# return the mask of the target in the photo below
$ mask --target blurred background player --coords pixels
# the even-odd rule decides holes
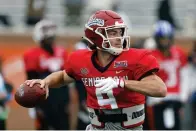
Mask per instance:
[[[187,58],[183,51],[178,47],[175,45],[173,45],[174,41],[174,29],[170,23],[166,21],[158,21],[155,26],[154,29],[154,36],[150,38],[145,41],[143,47],[152,50],[152,54],[156,57],[159,62],[160,66],[160,69],[158,73],[157,73],[162,79],[165,83],[167,87],[168,92],[166,97],[164,98],[156,98],[148,97],[147,103],[148,109],[152,109],[153,110],[148,110],[148,116],[147,118],[149,123],[150,128],[160,130],[166,130],[168,129],[173,130],[177,130],[181,129],[181,116],[180,114],[182,107],[185,98],[182,98],[182,93],[188,93],[183,91],[187,89],[182,89],[181,86],[181,71],[186,64],[187,62]]]
[[[78,80],[78,82],[77,80],[74,84],[76,90],[77,88],[78,93],[79,103],[78,121],[77,126],[77,130],[85,130],[88,124],[89,126],[90,122],[89,115],[87,108],[86,107],[86,90],[84,85],[83,82]],[[82,39],[76,43],[74,47],[75,50],[87,49],[87,47],[88,41],[84,39]]]
[[[52,21],[48,20],[42,20],[36,24],[34,30],[33,34],[33,38],[35,42],[39,44],[39,46],[29,50],[24,53],[24,61],[27,78],[28,79],[41,79],[45,77],[52,72],[60,70],[64,68],[66,59],[68,54],[67,53],[63,47],[57,46],[55,45],[56,31],[56,26]],[[70,123],[68,122],[73,122],[71,118],[70,117],[74,116],[72,113],[76,114],[77,108],[72,107],[71,112],[69,112],[69,102],[73,100],[74,96],[72,95],[74,95],[72,88],[69,92],[69,88],[62,87],[58,89],[51,89],[49,92],[50,97],[48,97],[47,101],[44,103],[40,105],[35,108],[36,112],[36,116],[37,122],[36,129],[40,130],[41,129],[47,130],[48,129],[55,129],[68,130],[70,126],[73,130],[72,124],[74,123]]]
[[[12,94],[11,94],[13,90],[13,88],[11,84],[6,81],[2,72],[2,58],[0,58],[0,130],[4,130],[8,129],[6,128],[7,122],[6,124],[7,120],[9,111],[9,109],[7,105],[8,101],[10,101],[12,97]]]

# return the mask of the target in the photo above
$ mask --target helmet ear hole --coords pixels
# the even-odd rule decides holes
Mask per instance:
[[[106,37],[106,33],[105,29],[99,28],[98,27],[97,32],[98,32],[102,34],[102,35]]]
[[[96,30],[100,33],[104,32],[102,30],[102,29],[101,30],[100,28]]]
[[[109,42],[104,42],[103,45],[103,47],[108,48],[110,48],[110,46]]]

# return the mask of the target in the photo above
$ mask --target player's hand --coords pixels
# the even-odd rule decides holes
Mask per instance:
[[[46,99],[48,97],[49,93],[49,89],[48,88],[49,86],[45,80],[39,79],[33,79],[31,80],[26,80],[24,83],[29,86],[32,87],[33,87],[33,85],[37,83],[38,84],[40,84],[40,88],[45,88],[46,90]]]
[[[100,92],[105,93],[109,92],[108,91],[113,89],[114,88],[120,88],[118,87],[123,88],[124,88],[125,83],[123,78],[114,80],[113,78],[109,77],[107,79],[97,80],[96,81],[95,87],[100,88]]]

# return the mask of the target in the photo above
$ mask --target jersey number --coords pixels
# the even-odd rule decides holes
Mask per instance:
[[[104,100],[103,95],[99,90],[99,88],[96,88],[96,94],[99,106],[100,105],[101,106],[110,105],[112,109],[114,109],[118,108],[115,97],[114,98],[113,91],[112,90],[108,91],[107,96],[110,98],[105,99]]]

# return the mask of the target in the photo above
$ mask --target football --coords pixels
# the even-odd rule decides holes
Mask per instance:
[[[20,105],[27,108],[31,108],[44,102],[46,98],[46,89],[44,88],[40,88],[40,84],[34,84],[33,87],[31,87],[25,84],[22,84],[17,90],[15,94],[15,101]]]

